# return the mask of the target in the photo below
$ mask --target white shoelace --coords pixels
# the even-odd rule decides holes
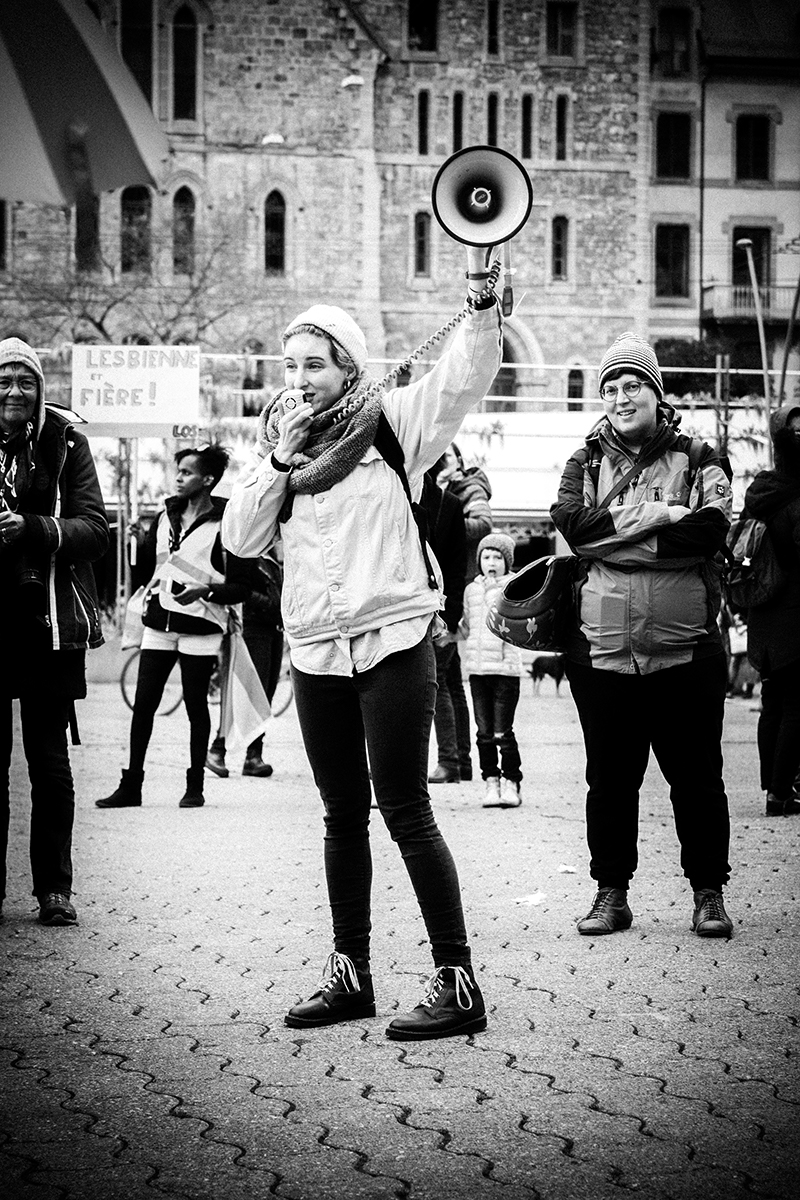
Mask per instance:
[[[456,1000],[459,1007],[464,1010],[472,1009],[473,1004],[471,996],[471,982],[467,972],[462,966],[453,966],[451,967],[439,967],[428,980],[426,994],[421,1002],[422,1006],[431,1007],[435,1004],[445,983],[443,972],[449,970],[454,973]]]
[[[360,985],[356,969],[351,959],[347,956],[333,951],[326,961],[319,987],[320,992],[328,990],[340,981],[344,983],[346,990],[356,992],[360,990]]]

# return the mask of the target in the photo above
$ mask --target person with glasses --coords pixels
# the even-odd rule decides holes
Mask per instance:
[[[580,934],[598,936],[628,929],[634,919],[626,897],[637,866],[639,795],[651,750],[668,784],[684,872],[695,895],[690,927],[701,937],[730,937],[734,926],[723,905],[723,888],[730,878],[728,804],[723,780],[721,740],[728,670],[717,619],[720,603],[720,555],[729,529],[732,497],[730,481],[714,448],[679,432],[680,415],[665,401],[661,372],[653,348],[634,333],[621,334],[602,358],[598,378],[605,413],[567,463],[551,513],[555,524],[579,560],[575,592],[575,616],[566,652],[566,671],[584,735],[587,785],[586,814],[591,877],[598,887],[590,911],[577,925]]]
[[[0,692],[0,914],[5,896],[6,862],[10,813],[10,767],[13,744],[12,700],[18,700],[23,747],[28,766],[31,799],[30,858],[39,922],[50,927],[76,925],[77,913],[72,900],[72,845],[75,799],[66,730],[77,740],[75,701],[86,696],[85,650],[102,645],[98,599],[91,565],[108,549],[109,529],[92,454],[75,413],[45,403],[45,379],[39,358],[32,346],[15,336],[0,340],[0,616],[5,633]]]
[[[747,656],[761,676],[761,708],[758,727],[758,745],[761,785],[765,795],[766,816],[800,815],[800,793],[797,782],[800,765],[800,405],[788,405],[771,413],[770,430],[774,451],[775,469],[760,471],[745,494],[745,512],[765,523],[774,553],[786,577],[786,583],[772,599],[747,611]]]

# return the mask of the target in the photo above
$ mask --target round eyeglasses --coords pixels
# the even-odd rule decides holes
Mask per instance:
[[[621,390],[626,398],[633,399],[638,395],[643,385],[641,381],[637,380],[635,381],[629,381],[621,385]],[[614,402],[620,389],[616,385],[612,384],[606,386],[601,389],[600,394],[602,399],[607,402]]]
[[[0,379],[0,396],[9,395],[13,387],[16,385],[23,396],[31,397],[36,394],[38,386],[37,380],[32,378],[5,377]]]

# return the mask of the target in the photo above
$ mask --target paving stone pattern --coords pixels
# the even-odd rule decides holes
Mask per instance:
[[[36,925],[27,864],[27,781],[19,747],[15,748],[9,891],[0,932],[0,1192],[11,1200],[259,1200],[435,1200],[440,1197],[610,1200],[631,1193],[656,1199],[735,1200],[796,1197],[800,1178],[798,1056],[798,820],[761,817],[752,702],[730,701],[726,718],[726,771],[733,817],[732,882],[726,897],[736,928],[733,940],[699,939],[690,932],[691,894],[682,878],[665,785],[652,767],[642,796],[641,865],[631,894],[634,928],[611,938],[581,938],[573,927],[592,899],[584,840],[582,744],[568,688],[557,697],[549,680],[535,697],[526,681],[518,721],[525,776],[521,810],[483,811],[480,782],[434,788],[435,811],[459,863],[475,962],[490,1011],[489,1029],[473,1037],[418,1044],[388,1042],[387,1020],[416,1003],[431,965],[424,930],[398,854],[374,813],[374,969],[379,1017],[315,1032],[290,1030],[282,1022],[287,1007],[313,990],[331,943],[321,858],[321,816],[293,710],[273,723],[266,739],[276,774],[268,780],[208,777],[206,808],[179,811],[188,731],[183,711],[157,721],[141,810],[101,811],[92,802],[112,789],[125,758],[128,718],[115,684],[96,684],[78,712],[84,744],[72,752],[79,796],[75,844],[77,929],[46,929]],[[625,713],[620,714],[620,754],[625,753]]]

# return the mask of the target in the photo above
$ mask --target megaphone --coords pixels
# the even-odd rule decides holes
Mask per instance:
[[[491,247],[509,241],[523,228],[530,214],[533,200],[532,184],[526,170],[514,156],[500,148],[489,146],[474,146],[462,149],[446,160],[435,177],[432,189],[432,207],[438,222],[451,237],[464,244],[481,247]]]

